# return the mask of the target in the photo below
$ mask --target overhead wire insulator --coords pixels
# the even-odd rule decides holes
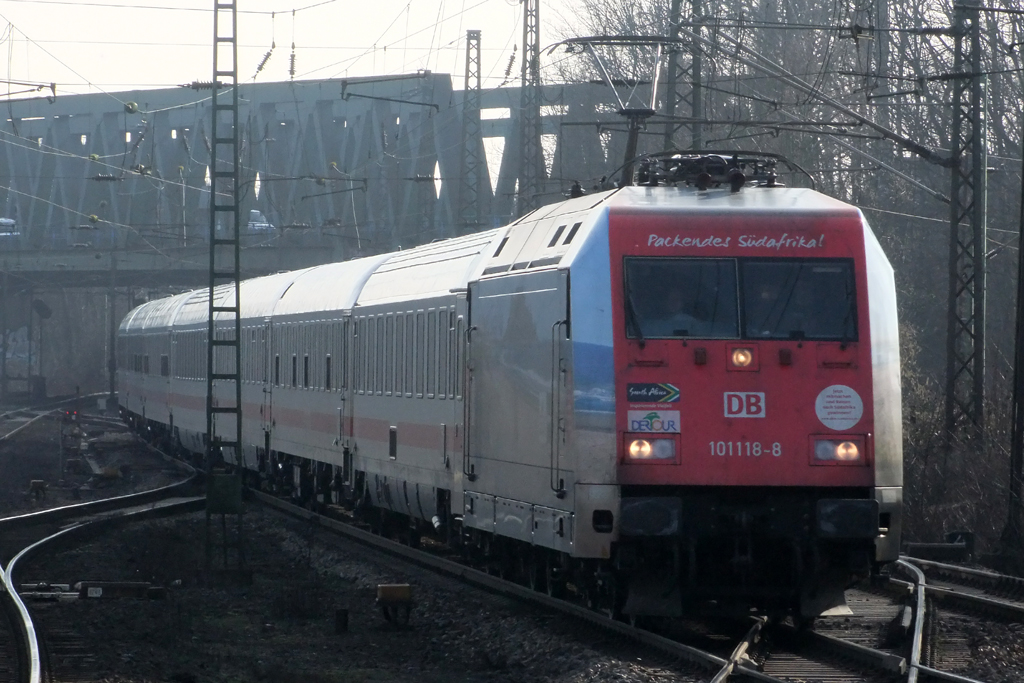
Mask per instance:
[[[272,45],[271,49],[266,52],[258,66],[254,75],[254,78],[264,69],[270,58],[272,54],[274,48]]]
[[[293,41],[292,46],[292,50],[290,56],[289,76],[294,79],[296,71],[295,67],[296,63],[295,45]]]
[[[188,88],[199,91],[200,90],[213,90],[215,86],[218,89],[222,88],[223,84],[219,81],[194,81],[189,84],[179,84],[179,87]]]

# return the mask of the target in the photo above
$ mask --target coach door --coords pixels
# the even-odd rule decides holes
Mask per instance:
[[[449,322],[449,343],[452,344],[451,362],[448,370],[455,399],[452,405],[453,411],[450,428],[444,436],[444,446],[445,468],[452,472],[453,488],[451,500],[453,514],[462,514],[462,495],[467,485],[465,480],[469,464],[469,446],[468,431],[471,423],[468,415],[470,376],[468,368],[469,356],[469,327],[467,323],[469,316],[467,292],[459,292],[456,297],[455,307]]]
[[[567,334],[568,326],[567,272],[548,270],[474,282],[470,290],[471,319],[469,353],[471,372],[468,406],[470,446],[466,465],[467,477],[474,482],[465,488],[492,492],[521,501],[551,505],[564,496],[569,483],[564,459],[568,392]]]
[[[335,371],[340,389],[340,400],[338,410],[338,437],[340,445],[348,452],[352,435],[354,416],[354,405],[351,399],[352,391],[351,374],[349,369],[353,366],[355,355],[351,325],[355,325],[350,315],[346,316],[340,322],[336,323],[336,334],[332,350],[338,354],[339,364]],[[346,462],[345,471],[347,475],[351,470],[351,466]],[[351,460],[351,453],[347,456]]]

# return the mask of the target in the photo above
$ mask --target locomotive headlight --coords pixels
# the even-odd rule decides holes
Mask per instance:
[[[753,353],[752,349],[746,348],[736,348],[732,350],[731,359],[733,365],[737,367],[747,367],[753,362]]]
[[[846,461],[854,461],[860,459],[860,453],[856,444],[849,441],[845,441],[837,444],[835,451],[835,456],[837,460]]]
[[[635,459],[645,459],[650,457],[652,452],[652,448],[649,441],[642,439],[632,440],[629,446],[629,457]]]
[[[675,458],[675,439],[633,439],[628,446],[628,454],[630,459],[637,460],[669,460]]]
[[[853,440],[823,439],[814,440],[814,460],[819,461],[832,461],[837,463],[854,464],[862,461],[862,446]]]

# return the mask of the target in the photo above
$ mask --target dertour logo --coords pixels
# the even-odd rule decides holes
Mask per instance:
[[[644,433],[680,433],[680,411],[638,410],[629,410],[628,415],[628,431]]]

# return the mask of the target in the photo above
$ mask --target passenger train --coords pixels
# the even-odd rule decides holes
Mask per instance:
[[[246,280],[240,286],[243,463],[251,485],[285,492],[306,502],[345,505],[372,519],[399,521],[415,538],[434,533],[477,560],[554,594],[571,592],[595,607],[625,615],[673,617],[694,610],[787,612],[801,619],[844,610],[843,589],[897,558],[901,530],[902,468],[898,333],[893,271],[860,210],[809,189],[782,187],[762,161],[733,157],[669,154],[647,160],[639,169],[639,183],[547,205],[504,227],[401,251]],[[127,314],[118,334],[119,396],[125,418],[190,454],[204,453],[208,291],[203,289],[145,303]],[[232,288],[216,289],[217,305],[233,299]],[[222,319],[217,336],[231,334]]]

